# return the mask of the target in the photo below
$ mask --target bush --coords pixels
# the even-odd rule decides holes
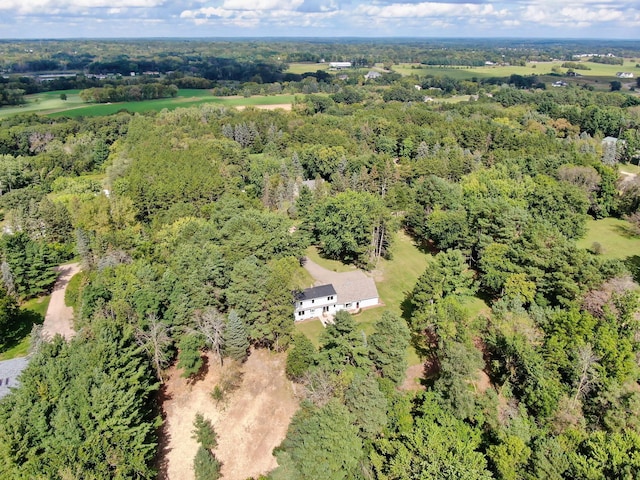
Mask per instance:
[[[69,281],[65,293],[65,306],[75,308],[78,306],[78,302],[80,298],[81,289],[84,283],[85,275],[82,271],[72,277]]]

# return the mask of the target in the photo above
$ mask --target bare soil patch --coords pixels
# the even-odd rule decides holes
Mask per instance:
[[[240,369],[242,376],[240,387],[219,404],[212,398],[211,393],[233,366],[229,360],[222,369],[218,360],[212,355],[208,355],[206,369],[201,377],[192,383],[180,377],[180,371],[174,367],[170,368],[161,398],[164,421],[160,443],[159,478],[167,480],[190,480],[194,478],[192,465],[198,444],[191,438],[194,417],[199,411],[206,418],[211,420],[218,435],[218,446],[214,453],[222,463],[222,478],[226,480],[241,480],[267,473],[278,466],[272,451],[284,439],[290,421],[298,406],[291,383],[283,373],[287,354],[277,354],[264,350],[255,350]]]
[[[424,375],[425,364],[416,364],[408,367],[405,375],[405,379],[401,385],[400,385],[399,389],[405,391],[414,391],[423,390],[426,388],[420,382]]]
[[[287,111],[291,111],[292,109],[292,104],[288,103],[284,104],[280,104],[264,105],[251,105],[252,108],[262,109],[267,110],[271,110],[282,109]],[[236,108],[239,110],[243,110],[248,107],[246,106],[237,106]]]

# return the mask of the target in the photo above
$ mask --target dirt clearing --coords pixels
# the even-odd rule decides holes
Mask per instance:
[[[160,444],[160,479],[171,480],[193,480],[192,464],[197,448],[197,442],[191,438],[194,416],[199,412],[212,422],[218,435],[218,446],[214,453],[222,463],[222,478],[226,480],[242,480],[269,472],[278,465],[271,452],[284,439],[290,421],[298,406],[291,384],[283,373],[287,354],[275,354],[262,349],[253,352],[245,364],[241,367],[242,377],[240,387],[218,405],[210,395],[231,366],[231,362],[225,362],[225,367],[221,368],[218,360],[212,355],[208,355],[204,375],[192,385],[180,376],[181,371],[173,367],[168,371],[169,377],[164,388],[162,406],[165,419]]]
[[[292,104],[288,103],[289,104],[283,104],[261,105],[249,105],[253,108],[268,110],[272,110],[281,109],[288,111],[292,111]],[[248,107],[246,106],[237,106],[236,108],[239,110],[243,110]]]

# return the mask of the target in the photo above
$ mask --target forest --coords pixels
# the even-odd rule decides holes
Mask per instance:
[[[157,478],[159,392],[170,364],[196,380],[206,351],[225,361],[243,362],[256,348],[287,353],[286,374],[302,394],[301,405],[275,454],[279,466],[262,479],[632,479],[640,477],[640,303],[640,257],[631,253],[607,254],[600,243],[580,244],[596,222],[616,218],[625,223],[624,235],[640,243],[640,176],[640,98],[635,91],[594,91],[573,86],[549,89],[518,76],[499,82],[462,82],[451,78],[423,79],[425,90],[437,82],[470,88],[476,95],[459,102],[426,101],[414,78],[395,77],[365,85],[338,79],[334,72],[299,80],[309,89],[297,96],[291,111],[229,108],[212,105],[155,112],[79,118],[20,115],[0,119],[0,208],[2,212],[0,314],[0,353],[15,339],[22,303],[51,291],[55,266],[76,258],[83,267],[66,296],[75,309],[75,339],[40,342],[36,328],[31,337],[31,359],[18,387],[0,401],[0,469],[9,478]],[[311,245],[324,257],[371,271],[395,255],[399,233],[408,234],[428,265],[399,304],[377,309],[373,333],[365,335],[356,316],[340,311],[314,343],[294,326],[294,294],[306,286],[301,261]],[[360,51],[372,56],[363,63],[385,60],[390,51],[426,64],[444,54],[469,63],[504,50],[495,42],[473,52],[470,46],[452,49],[445,45],[334,43],[306,48],[281,42],[258,44],[264,58],[307,60],[311,50],[339,61]],[[219,478],[221,465],[215,455],[216,431],[201,417],[193,428],[201,448],[193,452],[196,479]],[[530,55],[557,57],[594,48],[589,45],[527,45]],[[409,391],[401,389],[412,351],[424,366],[419,386]],[[196,60],[157,44],[152,54],[178,65]],[[78,50],[83,68],[110,69],[105,61]],[[281,81],[239,77],[240,89]],[[187,42],[169,47],[191,49],[198,58],[205,46]],[[478,315],[467,308],[469,298],[487,305]],[[214,48],[223,54],[236,45],[222,42]],[[619,52],[640,56],[624,43]]]

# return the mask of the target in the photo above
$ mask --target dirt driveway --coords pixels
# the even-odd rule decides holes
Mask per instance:
[[[66,306],[64,299],[67,285],[70,279],[80,271],[80,265],[77,263],[63,265],[56,267],[56,271],[60,274],[55,284],[45,318],[42,333],[44,338],[51,339],[58,333],[68,340],[72,338],[75,334],[73,327],[73,308]]]

